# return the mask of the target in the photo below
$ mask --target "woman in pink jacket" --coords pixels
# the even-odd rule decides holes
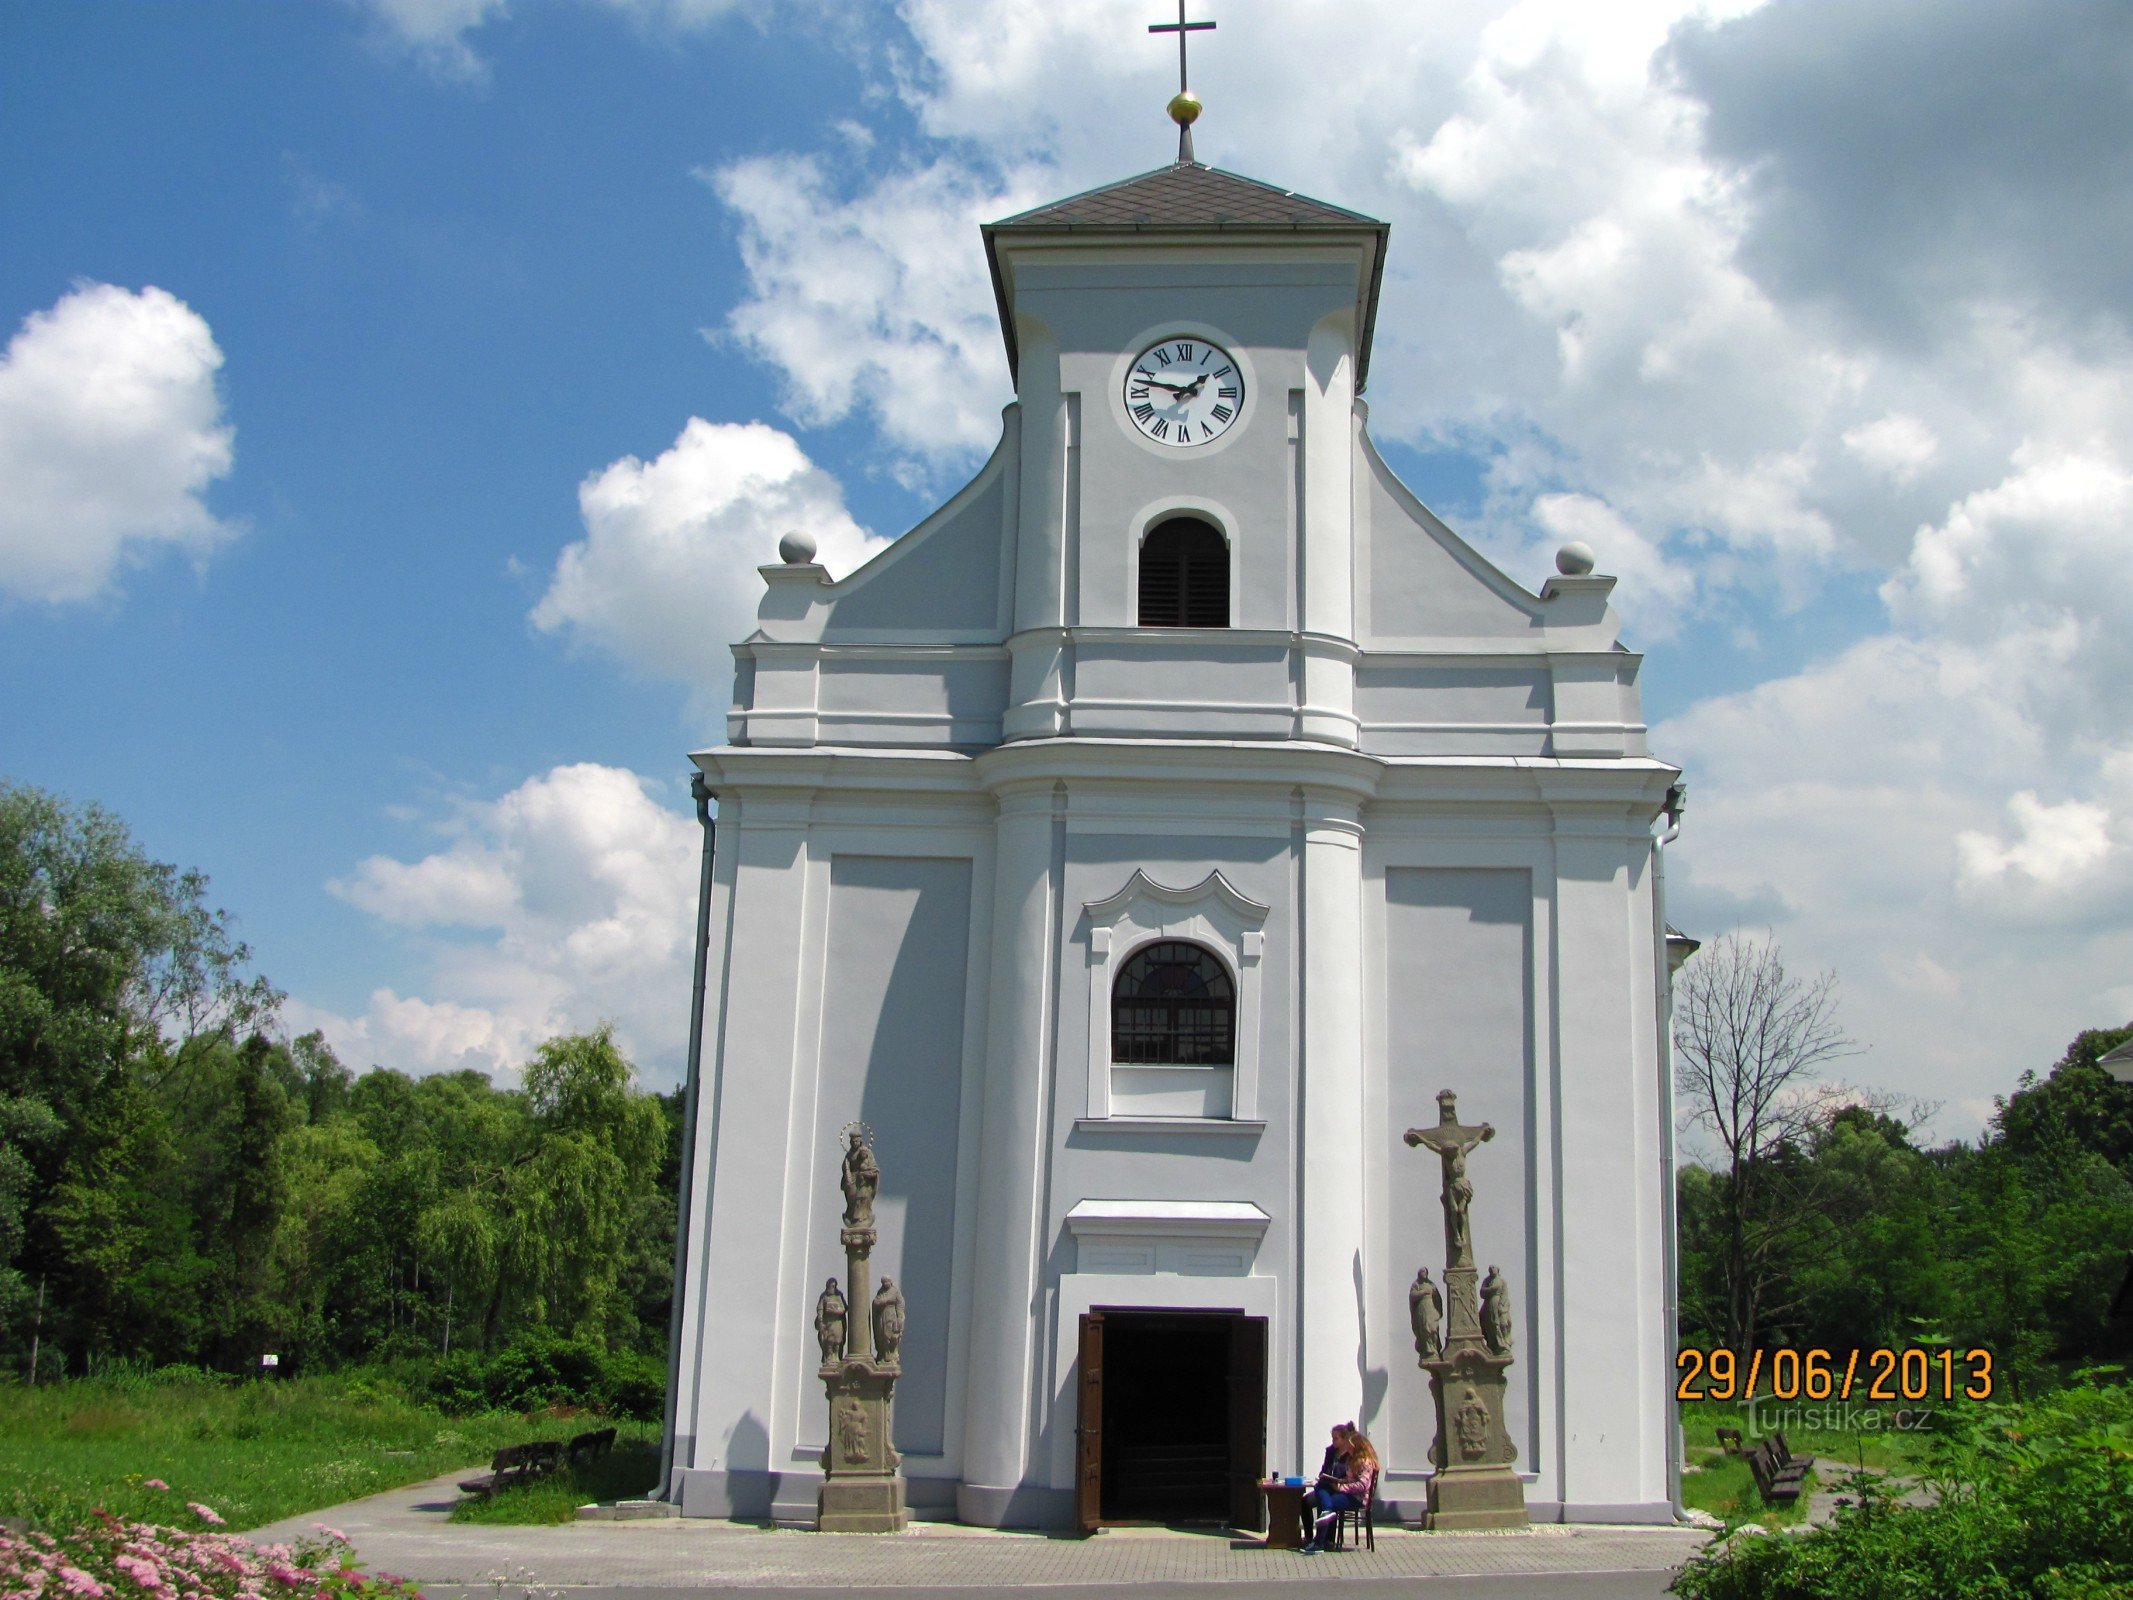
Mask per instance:
[[[1340,1512],[1369,1505],[1380,1469],[1378,1458],[1368,1439],[1350,1422],[1333,1429],[1333,1447],[1316,1486],[1304,1496],[1304,1505],[1312,1520],[1312,1532],[1302,1547],[1305,1554],[1330,1550]]]

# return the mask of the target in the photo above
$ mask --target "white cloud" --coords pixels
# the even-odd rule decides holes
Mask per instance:
[[[508,0],[368,0],[375,17],[387,35],[436,76],[448,80],[473,83],[486,82],[488,67],[467,41],[467,34],[508,13]]]
[[[760,423],[716,424],[692,418],[670,448],[649,462],[627,456],[585,479],[578,496],[587,536],[563,550],[547,592],[531,614],[536,626],[603,648],[645,672],[681,679],[707,698],[722,695],[731,671],[730,643],[751,634],[763,584],[756,568],[776,562],[779,536],[796,527],[815,536],[820,562],[840,578],[885,544],[852,521],[835,480],[811,462],[792,437]]]
[[[2009,844],[1982,832],[1966,830],[1956,836],[1959,883],[1966,889],[1984,888],[2019,874],[2045,889],[2061,889],[2088,880],[2112,852],[2111,817],[2107,806],[2075,800],[2047,806],[2033,791],[2023,790],[2011,797],[2007,808],[2019,835]]]
[[[443,80],[474,84],[487,82],[489,65],[468,40],[468,35],[510,14],[510,0],[367,0],[374,17],[389,41],[408,52],[427,70]],[[707,28],[741,6],[745,0],[593,0],[649,32],[688,33]]]
[[[432,970],[426,997],[380,988],[362,1014],[351,1018],[299,1002],[290,1013],[296,1026],[321,1026],[344,1057],[422,1072],[469,1066],[492,1073],[514,1074],[543,1038],[613,1019],[624,1049],[652,1077],[675,1078],[684,1049],[699,832],[692,817],[659,804],[645,780],[627,771],[588,763],[556,767],[494,800],[462,804],[443,825],[448,843],[414,862],[374,856],[328,886],[337,896],[417,938]]]
[[[1917,418],[1900,412],[1891,414],[1845,431],[1841,437],[1843,445],[1867,465],[1901,483],[1911,483],[1939,452],[1939,442],[1930,428]]]
[[[805,426],[824,426],[861,412],[897,453],[933,465],[976,456],[997,440],[999,409],[1010,397],[1005,357],[977,232],[978,224],[1028,203],[1008,188],[992,186],[952,161],[894,174],[855,197],[836,193],[825,162],[807,155],[739,160],[705,177],[742,222],[741,247],[751,294],[729,317],[727,332],[785,377],[785,408]]]
[[[203,497],[210,484],[232,470],[234,433],[224,417],[214,378],[224,359],[205,320],[182,301],[155,286],[135,292],[106,284],[85,284],[25,321],[0,358],[0,584],[0,592],[56,604],[93,599],[107,589],[122,569],[169,548],[201,561],[239,531],[207,510]]]

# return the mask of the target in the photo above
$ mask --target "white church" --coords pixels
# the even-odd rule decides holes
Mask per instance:
[[[718,809],[684,1219],[666,1494],[687,1515],[812,1520],[828,1423],[811,1318],[824,1280],[839,1273],[839,1129],[866,1123],[881,1170],[874,1270],[901,1284],[908,1308],[892,1429],[914,1514],[1017,1528],[1205,1518],[1256,1527],[1260,1478],[1315,1472],[1331,1424],[1355,1419],[1384,1458],[1380,1517],[1417,1518],[1436,1425],[1405,1298],[1418,1266],[1443,1267],[1439,1161],[1401,1136],[1437,1120],[1440,1089],[1497,1136],[1471,1154],[1473,1249],[1509,1284],[1516,1348],[1505,1417],[1534,1521],[1671,1521],[1674,1511],[1672,1147],[1660,847],[1678,813],[1677,769],[1647,754],[1635,654],[1620,643],[1606,578],[1573,546],[1536,594],[1482,559],[1396,479],[1371,443],[1364,400],[1388,227],[1365,216],[1186,160],[983,229],[1015,391],[996,451],[966,488],[860,569],[833,581],[802,531],[786,539],[738,662],[727,743],[693,756]]]

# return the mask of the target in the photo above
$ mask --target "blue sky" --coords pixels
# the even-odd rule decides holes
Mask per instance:
[[[508,1070],[542,1030],[614,1016],[651,1078],[679,1070],[694,843],[682,755],[719,735],[725,659],[782,525],[805,519],[844,566],[945,498],[989,448],[1006,385],[976,222],[1165,161],[1174,56],[1144,31],[1161,6],[601,0],[335,0],[335,4],[15,5],[0,19],[0,483],[0,773],[119,811],[155,856],[206,869],[301,1026],[321,1025],[354,1063]],[[2124,584],[2133,234],[2122,194],[2132,33],[2100,6],[1709,4],[1265,4],[1205,6],[1222,26],[1194,41],[1202,158],[1389,218],[1394,242],[1371,394],[1375,435],[1417,491],[1529,586],[1563,537],[1585,537],[1615,573],[1659,754],[1690,769],[1675,918],[1702,933],[1769,925],[1799,967],[1839,972],[1861,1080],[1939,1101],[1954,1133],[2076,1031],[2133,1014],[2133,739],[2121,710],[2133,666]]]

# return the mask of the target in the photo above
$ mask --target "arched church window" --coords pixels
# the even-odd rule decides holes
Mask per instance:
[[[1196,518],[1171,518],[1148,531],[1140,554],[1139,623],[1145,627],[1228,627],[1230,564],[1227,542],[1219,530]]]
[[[1113,1063],[1168,1065],[1234,1066],[1235,988],[1228,971],[1217,957],[1199,945],[1178,941],[1160,941],[1138,951],[1121,969],[1112,990],[1112,1057]]]

